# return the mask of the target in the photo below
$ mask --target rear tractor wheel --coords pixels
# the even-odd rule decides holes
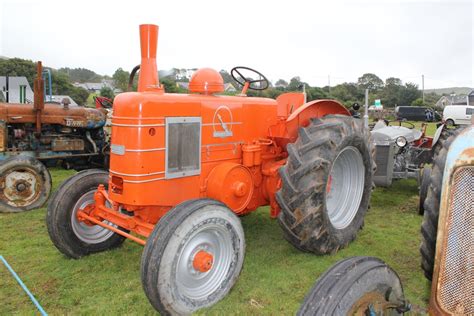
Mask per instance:
[[[209,199],[198,199],[188,201],[178,205],[166,214],[157,224],[148,239],[142,256],[141,267],[142,285],[150,303],[163,315],[186,315],[205,307],[211,306],[226,296],[237,280],[243,264],[245,249],[245,242],[243,229],[239,219],[233,212],[222,203]]]
[[[94,198],[94,194],[101,183],[107,188],[108,178],[108,173],[102,170],[92,169],[80,172],[62,183],[48,204],[48,209],[46,221],[49,235],[51,240],[58,250],[67,256],[73,258],[79,258],[89,254],[103,251],[120,246],[126,238],[116,233],[101,226],[87,223],[80,221],[77,217],[77,212],[95,203]],[[111,225],[106,220],[105,223]]]
[[[333,115],[318,119],[313,119],[309,126],[300,129],[298,141],[287,146],[289,156],[286,165],[279,170],[282,181],[282,188],[277,193],[276,197],[281,209],[279,217],[279,222],[283,229],[285,237],[289,242],[299,249],[320,254],[333,253],[355,239],[357,233],[364,223],[364,217],[368,207],[373,185],[372,178],[375,167],[373,157],[374,147],[370,141],[368,134],[364,129],[362,121],[350,117],[339,115]]]
[[[11,157],[0,163],[0,213],[7,212],[20,212],[32,210],[43,206],[50,194],[51,188],[51,177],[49,172],[45,166],[39,161],[31,157],[19,155]]]
[[[322,275],[305,298],[302,305],[297,313],[298,316],[325,315],[399,315],[410,310],[410,306],[405,300],[402,284],[396,272],[379,259],[371,257],[352,257],[338,262]]]

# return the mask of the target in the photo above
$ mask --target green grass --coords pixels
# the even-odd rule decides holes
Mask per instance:
[[[423,308],[427,306],[429,295],[429,284],[425,279],[421,270],[419,253],[421,216],[417,215],[418,191],[416,180],[402,180],[394,183],[390,189],[377,188],[372,195],[371,208],[367,214],[364,227],[355,241],[333,256],[318,256],[300,252],[285,241],[277,221],[270,218],[268,207],[263,207],[242,219],[246,237],[247,248],[244,266],[238,282],[226,298],[211,308],[200,312],[204,314],[259,314],[263,315],[294,314],[308,291],[319,276],[335,262],[346,257],[364,255],[380,257],[395,269],[402,280],[407,298],[414,304]],[[68,259],[56,250],[49,239],[45,223],[46,208],[15,214],[0,214],[0,252],[12,266],[49,314],[154,314],[143,292],[140,280],[139,267],[143,247],[127,240],[121,248],[89,256],[79,260]],[[0,264],[0,315],[16,313],[21,314],[32,314],[35,308],[4,266]],[[73,172],[56,169],[52,171],[54,189]]]
[[[390,189],[377,188],[372,197],[372,206],[367,215],[364,228],[349,247],[332,256],[317,256],[300,252],[286,242],[276,221],[269,218],[269,207],[262,207],[256,212],[242,219],[246,235],[247,249],[244,267],[238,282],[227,298],[202,313],[219,314],[293,314],[318,276],[339,259],[359,255],[368,255],[382,258],[396,270],[402,279],[408,299],[413,303],[423,307],[427,305],[429,288],[419,267],[420,261],[418,247],[420,240],[419,228],[422,218],[417,215],[417,186],[414,180],[397,181]],[[45,208],[29,212],[16,214],[0,214],[0,253],[5,257],[48,312],[52,314],[117,314],[121,313],[142,314],[153,313],[142,290],[139,273],[142,247],[127,240],[120,249],[94,255],[78,260],[67,259],[57,251],[49,240],[44,220]],[[33,306],[5,268],[0,265],[0,314],[20,313],[27,314],[34,310]],[[52,173],[55,187],[71,173],[55,169]]]

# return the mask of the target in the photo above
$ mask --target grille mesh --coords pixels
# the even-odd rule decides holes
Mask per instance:
[[[390,146],[385,146],[379,145],[377,146],[376,147],[376,155],[375,160],[377,168],[375,174],[375,176],[386,176],[388,173],[388,165],[387,165],[389,157],[390,150]]]
[[[474,167],[469,166],[458,169],[454,175],[450,194],[451,198],[449,204],[447,218],[445,250],[441,255],[441,262],[438,279],[438,301],[441,307],[446,311],[453,314],[474,315]]]

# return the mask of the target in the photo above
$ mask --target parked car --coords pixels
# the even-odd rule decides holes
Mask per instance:
[[[443,120],[446,124],[450,126],[457,125],[471,125],[471,118],[474,113],[474,106],[468,105],[449,105],[444,108],[443,115]]]
[[[401,121],[405,120],[410,121],[436,121],[440,119],[440,115],[432,109],[427,107],[407,106],[399,106],[395,108],[396,119]]]

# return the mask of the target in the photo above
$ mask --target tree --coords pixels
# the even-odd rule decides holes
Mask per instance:
[[[78,87],[76,87],[70,91],[69,95],[76,103],[80,105],[84,105],[86,104],[90,93],[86,90],[82,88]]]
[[[112,100],[114,99],[114,94],[112,89],[106,86],[103,86],[100,91],[100,96],[106,97]]]
[[[358,78],[358,85],[361,89],[366,90],[364,89],[374,90],[376,91],[381,89],[384,85],[383,81],[377,76],[371,73],[367,73],[362,75],[362,76]]]
[[[275,84],[276,89],[277,88],[281,88],[286,89],[288,86],[288,82],[286,82],[286,81],[282,79],[278,79]]]
[[[31,87],[33,87],[34,78],[36,77],[36,65],[30,60],[26,60],[18,58],[13,58],[9,59],[0,59],[0,74],[3,76],[7,75],[12,76],[22,76],[26,77]]]
[[[386,79],[385,85],[381,93],[381,99],[383,104],[388,107],[393,107],[397,106],[400,102],[400,95],[401,91],[403,88],[402,81],[398,78],[391,77]]]
[[[364,98],[364,93],[360,90],[356,84],[352,83],[343,83],[331,88],[331,96],[334,98],[347,104],[352,104],[355,102],[362,102]]]
[[[52,91],[54,95],[69,95],[77,103],[81,105],[85,104],[89,94],[85,89],[74,87],[71,83],[68,74],[64,72],[51,69]],[[11,76],[22,76],[26,77],[31,87],[33,88],[33,83],[36,76],[36,64],[30,60],[26,60],[18,58],[13,58],[9,59],[0,59],[0,74],[4,75],[7,74]],[[44,66],[44,70],[49,67]]]
[[[419,90],[417,85],[413,83],[406,83],[402,88],[400,91],[399,104],[400,105],[411,105],[413,101],[417,100],[416,99],[421,97],[421,93]]]
[[[91,70],[83,68],[72,68],[64,67],[66,68],[62,68],[58,69],[58,71],[66,74],[69,78],[71,82],[99,82],[101,81],[103,77]]]
[[[291,78],[287,88],[288,91],[302,91],[303,85],[304,84],[301,80],[299,76],[294,76],[296,77]]]
[[[127,71],[125,71],[121,68],[118,68],[114,73],[112,77],[112,78],[114,81],[115,87],[123,91],[127,91],[128,87],[128,83],[130,75],[131,74]]]
[[[328,94],[322,88],[316,87],[312,87],[308,86],[306,87],[307,101],[312,101],[314,100],[328,98]]]
[[[417,98],[416,100],[412,101],[411,106],[421,106],[425,105],[423,103],[423,99],[421,98]]]

